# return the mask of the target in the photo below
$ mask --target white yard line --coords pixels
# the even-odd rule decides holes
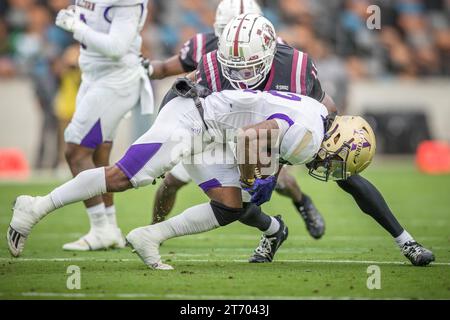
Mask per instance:
[[[258,241],[260,236],[259,234],[252,235],[250,234],[237,234],[231,233],[229,234],[198,235],[193,235],[189,236],[190,239],[201,240],[228,239],[227,240],[233,239],[238,240],[250,240]],[[357,241],[361,240],[374,241],[378,241],[389,240],[389,237],[385,236],[336,236],[328,235],[330,236],[325,236],[324,240],[335,241]],[[45,238],[68,237],[78,238],[84,235],[83,233],[67,233],[49,232],[41,233],[33,234],[33,237]],[[447,240],[447,236],[426,236],[424,237],[420,237],[420,241]],[[309,236],[293,235],[289,235],[289,240],[316,241]],[[4,221],[9,222],[11,218],[7,218],[9,219]],[[0,217],[0,221],[2,221],[2,217]],[[392,245],[395,245],[394,241]]]
[[[181,299],[220,300],[287,300],[327,300],[331,299],[346,300],[353,299],[364,300],[375,299],[374,297],[370,297],[330,296],[265,296],[243,295],[236,296],[230,295],[200,295],[178,294],[161,294],[139,293],[75,293],[41,292],[4,293],[0,292],[0,296],[8,296],[32,298],[40,297],[53,298],[111,298],[126,299],[149,298]],[[409,298],[395,297],[383,298],[381,299],[407,299]]]
[[[409,265],[409,262],[405,261],[387,261],[365,260],[344,260],[322,259],[276,259],[275,262],[292,263],[306,263],[329,264],[374,264],[397,265]],[[104,258],[68,258],[5,258],[1,257],[0,261],[15,262],[129,262],[140,261],[138,258],[134,259],[126,258],[120,259],[110,258],[112,259]],[[179,259],[174,255],[162,255],[167,258],[171,258],[173,262],[214,263],[212,262],[229,263],[246,263],[249,261],[242,259]],[[432,265],[450,266],[450,262],[433,262]],[[191,255],[185,254],[184,257],[195,256],[199,255]]]

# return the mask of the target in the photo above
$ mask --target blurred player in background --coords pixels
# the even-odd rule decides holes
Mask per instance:
[[[65,50],[61,61],[59,65],[58,71],[61,81],[55,99],[54,107],[56,116],[58,120],[58,158],[61,163],[65,162],[64,155],[65,144],[64,139],[64,131],[72,119],[76,106],[76,98],[81,81],[81,72],[78,66],[79,50],[80,52],[79,45],[73,44]]]
[[[75,6],[60,10],[56,19],[56,25],[73,34],[74,39],[80,42],[81,48],[79,63],[82,74],[82,80],[76,100],[76,111],[65,132],[65,140],[67,144],[65,155],[74,177],[84,170],[108,165],[113,139],[120,120],[134,107],[140,102],[144,113],[151,113],[152,95],[149,81],[140,63],[141,43],[140,31],[145,21],[147,12],[147,0],[77,0]],[[111,193],[90,198],[84,202],[88,213],[90,224],[90,231],[78,240],[63,246],[64,250],[78,250],[83,251],[104,249],[112,247],[121,247],[125,245],[123,237],[116,220],[116,211]]]
[[[171,76],[194,71],[203,55],[210,52],[217,50],[219,38],[227,24],[235,17],[243,13],[250,14],[262,14],[260,7],[254,0],[224,0],[219,3],[216,12],[216,16],[214,26],[214,32],[206,33],[199,33],[185,43],[179,54],[172,57],[164,61],[155,61],[147,62],[149,76],[153,79],[162,79]],[[321,238],[325,230],[325,224],[323,218],[309,197],[301,191],[294,177],[288,174],[286,170],[282,170],[279,177],[276,189],[280,194],[290,197],[296,209],[305,222],[308,231],[312,237],[317,239]],[[173,208],[178,190],[189,183],[191,179],[184,167],[182,163],[180,163],[167,173],[156,194],[153,211],[153,219],[152,223],[163,221]],[[284,43],[281,38],[277,38],[277,42]]]

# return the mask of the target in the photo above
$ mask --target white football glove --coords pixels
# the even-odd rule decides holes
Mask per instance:
[[[69,32],[74,32],[76,25],[80,22],[79,17],[75,10],[75,9],[68,7],[70,8],[60,10],[57,15],[55,23],[57,26]]]
[[[151,77],[154,71],[154,69],[152,65],[150,60],[141,55],[140,58],[141,65],[147,70],[147,73],[149,77]]]

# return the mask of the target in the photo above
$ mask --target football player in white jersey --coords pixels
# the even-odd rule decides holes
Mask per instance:
[[[194,162],[186,166],[191,176],[212,201],[189,208],[182,213],[163,222],[133,230],[127,236],[127,240],[147,266],[157,269],[171,270],[171,266],[163,263],[159,254],[160,243],[174,237],[204,232],[238,220],[277,238],[276,248],[270,248],[273,254],[286,236],[286,229],[277,219],[261,213],[257,216],[247,217],[242,205],[243,199],[241,183],[245,185],[252,195],[259,191],[254,179],[256,162],[246,160],[241,163],[224,161],[222,157],[216,163],[210,163],[211,157],[210,149],[225,150],[223,154],[234,156],[227,146],[238,137],[238,158],[249,159],[260,154],[258,150],[253,148],[255,144],[265,150],[266,146],[274,146],[273,150],[280,150],[278,159],[292,165],[309,164],[311,174],[322,179],[345,179],[349,176],[360,172],[368,166],[375,151],[375,138],[369,125],[360,117],[337,117],[327,132],[325,128],[328,112],[325,106],[311,98],[297,94],[274,91],[264,92],[246,90],[242,91],[226,91],[213,93],[205,98],[175,98],[166,105],[159,114],[153,126],[131,146],[121,160],[113,166],[86,170],[43,197],[20,196],[16,199],[13,216],[7,234],[9,250],[14,257],[22,253],[26,240],[35,224],[50,212],[65,205],[109,192],[117,192],[150,184],[159,176],[187,157],[194,155]]]
[[[147,15],[147,0],[76,0],[75,5],[60,11],[56,19],[56,25],[73,34],[74,39],[80,42],[81,49],[79,63],[82,74],[82,80],[77,97],[75,113],[65,132],[66,158],[74,177],[84,170],[108,165],[112,142],[120,120],[134,107],[141,103],[143,113],[151,113],[152,95],[150,84],[140,63],[140,56],[142,40],[140,34]],[[96,195],[84,201],[90,221],[90,231],[78,240],[64,245],[62,249],[82,251],[104,249],[111,247],[124,247],[125,242],[117,223],[112,194]]]
[[[214,32],[199,33],[186,42],[180,52],[164,61],[143,61],[148,68],[150,79],[160,79],[196,70],[199,62],[204,54],[215,51],[218,47],[218,41],[227,24],[234,18],[241,14],[263,14],[256,0],[221,0],[217,7],[214,25]],[[325,231],[325,221],[310,197],[303,192],[293,176],[288,174],[287,170],[282,170],[278,178],[275,190],[280,194],[290,198],[296,210],[304,221],[308,232],[314,239],[320,239]],[[168,172],[156,192],[153,207],[153,216],[152,223],[160,222],[168,216],[176,201],[177,191],[192,181],[181,162]],[[281,38],[277,36],[277,43],[286,44]],[[290,74],[285,74],[290,80]],[[250,209],[258,209],[251,207]]]

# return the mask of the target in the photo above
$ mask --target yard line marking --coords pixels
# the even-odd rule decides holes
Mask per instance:
[[[131,262],[140,261],[139,259],[123,258],[57,258],[0,258],[0,261],[29,262],[102,262]],[[409,262],[405,261],[386,261],[364,260],[346,260],[318,259],[276,259],[275,262],[294,263],[315,263],[322,264],[320,263],[339,264],[364,264],[409,265]],[[214,263],[212,262],[229,263],[248,263],[248,260],[238,259],[227,259],[229,260],[221,259],[179,259],[174,255],[162,255],[167,258],[170,258],[172,262],[207,262]],[[432,265],[450,266],[450,262],[433,262]],[[186,254],[185,256],[190,256]]]
[[[359,297],[343,296],[339,297],[329,296],[266,296],[244,295],[239,295],[235,296],[231,295],[212,295],[164,294],[136,293],[69,293],[47,292],[22,292],[20,293],[0,293],[0,295],[7,296],[38,297],[44,297],[53,298],[57,297],[68,298],[121,298],[125,299],[127,298],[131,299],[136,298],[155,298],[178,299],[183,299],[187,300],[191,299],[210,300],[227,300],[225,299],[234,300],[329,300],[333,299],[340,300],[348,300],[355,299],[360,300],[381,299],[383,300],[388,299],[403,300],[412,298],[394,297],[385,298],[369,297]]]
[[[191,235],[190,238],[198,240],[224,239],[231,240],[229,239],[244,240],[253,240],[258,241],[261,234],[250,235],[252,234],[244,234],[228,233],[226,234],[204,235]],[[333,236],[329,235],[331,236],[326,236],[325,240],[334,241],[348,241],[363,240],[372,241],[389,240],[389,237],[383,236]],[[59,237],[63,238],[70,237],[79,237],[83,236],[83,233],[59,233],[55,232],[53,233],[38,233],[33,235],[34,237],[45,238],[52,238]],[[289,235],[289,240],[313,241],[317,241],[309,236],[295,235]],[[427,236],[419,238],[423,241],[442,240],[448,240],[445,236]],[[10,218],[4,220],[9,222]],[[0,221],[2,220],[0,217]]]

